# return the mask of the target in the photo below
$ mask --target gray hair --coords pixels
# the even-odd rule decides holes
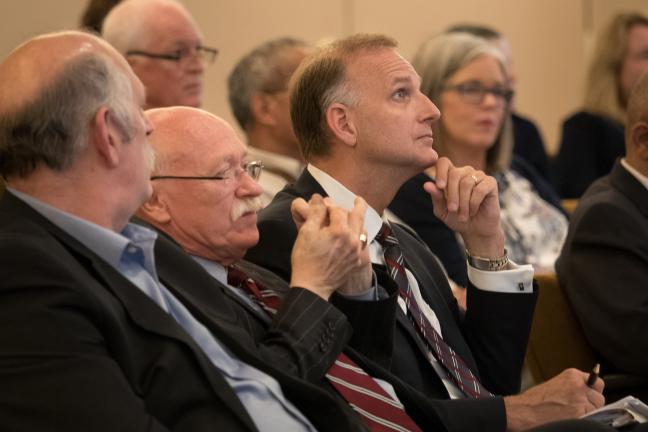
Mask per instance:
[[[70,167],[78,155],[87,145],[89,130],[94,116],[101,106],[108,106],[114,116],[117,126],[125,141],[130,141],[133,125],[131,119],[134,114],[131,107],[133,99],[131,81],[106,55],[87,53],[67,64],[53,81],[44,88],[36,98],[14,111],[3,114],[0,118],[0,174],[6,178],[12,176],[27,177],[42,163],[53,170],[64,171]]]
[[[257,47],[243,57],[235,66],[228,78],[228,97],[231,108],[239,125],[243,128],[249,127],[253,122],[250,106],[250,101],[253,95],[260,92],[271,93],[280,91],[285,89],[294,71],[292,65],[287,65],[284,55],[287,51],[296,48],[308,48],[308,44],[301,40],[289,37],[285,37],[271,40]]]
[[[472,61],[483,55],[488,55],[497,59],[505,75],[505,68],[501,53],[484,39],[465,33],[445,33],[429,39],[420,46],[413,60],[412,64],[421,77],[421,89],[439,108],[443,114],[443,108],[440,103],[443,87],[452,75]],[[513,145],[512,122],[510,112],[508,112],[495,143],[489,150],[487,156],[487,170],[491,173],[496,173],[509,168]],[[435,147],[441,156],[447,154],[442,134],[443,116],[440,121],[434,124]]]

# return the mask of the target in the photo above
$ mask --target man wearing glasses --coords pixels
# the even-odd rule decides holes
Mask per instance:
[[[201,33],[196,22],[183,5],[173,0],[126,0],[117,5],[107,16],[103,25],[102,36],[118,50],[127,60],[135,73],[145,85],[147,96],[147,108],[181,105],[197,107],[201,106],[202,98],[204,68],[215,60],[218,50],[203,45]]]

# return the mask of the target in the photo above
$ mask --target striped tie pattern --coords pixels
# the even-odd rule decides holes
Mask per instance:
[[[393,236],[391,228],[385,221],[376,238],[383,248],[385,261],[391,277],[396,283],[399,289],[399,294],[405,303],[407,311],[407,315],[414,324],[421,338],[445,369],[449,377],[466,396],[476,398],[492,395],[480,382],[463,360],[443,339],[431,324],[418,305],[410,287],[405,270],[403,256],[397,239]]]
[[[391,432],[395,431],[404,432],[420,432],[421,430],[407,414],[402,404],[387,393],[379,384],[351,359],[341,352],[325,376],[329,382],[361,417],[371,431],[382,432]],[[251,298],[271,316],[275,314],[281,304],[281,298],[273,291],[263,289],[252,279],[239,269],[231,266],[228,269],[228,284],[245,290]]]

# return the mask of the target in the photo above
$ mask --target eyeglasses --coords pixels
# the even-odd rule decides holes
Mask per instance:
[[[131,50],[126,52],[127,56],[132,55],[137,56],[141,56],[154,59],[158,59],[172,61],[182,65],[186,65],[191,60],[197,57],[208,64],[212,64],[215,60],[219,52],[218,49],[208,47],[200,45],[190,48],[187,47],[179,49],[170,53],[163,54],[150,52],[141,50]]]
[[[472,104],[478,104],[482,103],[486,95],[487,94],[491,94],[496,98],[503,101],[508,104],[511,100],[514,94],[514,91],[506,87],[498,86],[488,88],[474,82],[470,82],[453,85],[446,85],[441,89],[445,91],[456,91],[464,102]]]
[[[171,179],[180,180],[228,180],[234,178],[239,178],[244,172],[255,181],[259,179],[263,168],[263,165],[261,161],[254,161],[245,164],[236,170],[234,174],[229,176],[225,175],[207,176],[151,176],[150,181],[157,180]]]

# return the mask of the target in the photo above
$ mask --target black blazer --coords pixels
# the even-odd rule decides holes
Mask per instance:
[[[536,125],[531,120],[516,113],[512,113],[512,119],[514,142],[513,153],[528,163],[540,175],[547,181],[549,181],[549,166],[548,159],[543,141],[539,131]]]
[[[490,390],[499,394],[515,393],[519,389],[520,375],[536,296],[484,292],[469,285],[468,311],[465,317],[461,316],[444,274],[436,259],[422,242],[400,226],[394,224],[394,233],[401,243],[406,265],[418,280],[424,299],[435,311],[441,323],[444,340],[456,350]],[[394,299],[374,302],[351,302],[334,295],[331,302],[346,313],[354,329],[350,345],[428,397],[447,400],[448,394],[440,379],[424,355],[412,324],[403,314]],[[289,280],[290,270],[290,254],[296,235],[296,229],[290,215],[290,204],[295,197],[309,198],[313,193],[326,194],[322,188],[308,172],[304,171],[295,185],[287,185],[259,215],[260,243],[249,251],[245,258]],[[506,425],[503,405],[494,410],[492,404],[498,397],[470,401],[469,407],[460,405],[468,401],[448,401],[446,408],[454,411],[449,420],[460,423],[467,418],[479,419],[494,427]],[[453,431],[453,424],[449,422],[449,428]]]
[[[582,325],[590,344],[604,361],[602,367],[605,372],[611,374],[618,373],[631,374],[648,378],[648,289],[648,190],[617,161],[610,174],[596,181],[582,197],[570,223],[567,239],[556,265],[557,274]],[[643,395],[648,394],[648,387],[643,387]]]
[[[608,174],[617,158],[625,155],[624,134],[624,126],[615,120],[599,115],[586,112],[579,112],[572,115],[563,122],[562,129],[562,136],[558,154],[552,163],[552,174],[556,190],[562,198],[579,198],[594,180]]]
[[[0,425],[8,430],[113,431],[252,431],[256,428],[236,395],[202,350],[171,317],[107,263],[9,192],[0,201],[0,387]],[[253,339],[247,330],[247,318],[225,300],[222,290],[191,258],[163,237],[155,244],[160,279],[222,343],[243,361],[275,377],[290,400],[321,430],[363,430],[363,425],[347,405],[317,385],[346,340],[349,329],[346,319],[325,301],[318,305],[321,322],[300,321],[291,315],[290,305],[304,301],[312,303],[311,294],[299,289],[287,300],[284,321],[278,318],[260,340]],[[289,361],[273,366],[266,359],[292,355]],[[292,329],[295,322],[313,330],[304,332]],[[297,365],[291,370],[284,363]]]

